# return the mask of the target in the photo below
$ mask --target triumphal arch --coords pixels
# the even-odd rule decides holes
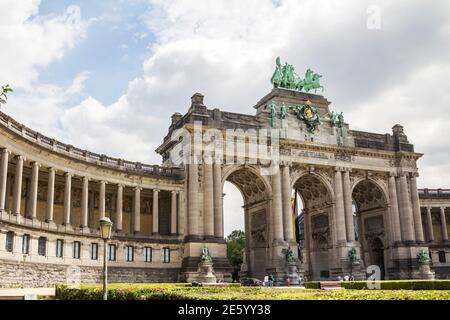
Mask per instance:
[[[187,196],[186,209],[187,214],[184,273],[195,272],[199,247],[206,242],[216,257],[225,260],[225,246],[223,242],[223,210],[222,197],[224,181],[229,181],[238,187],[244,197],[246,248],[243,272],[249,276],[261,278],[270,273],[277,275],[279,282],[287,277],[287,254],[293,252],[299,272],[312,279],[335,278],[349,274],[365,274],[365,268],[370,265],[379,265],[381,278],[419,278],[425,276],[419,272],[418,253],[426,249],[416,178],[418,174],[417,160],[422,156],[408,140],[401,125],[394,125],[391,134],[380,134],[351,130],[342,113],[331,108],[330,103],[323,95],[311,92],[323,89],[319,81],[321,76],[308,69],[303,80],[289,64],[282,65],[277,58],[276,70],[272,78],[274,89],[255,104],[255,115],[237,114],[206,108],[202,94],[192,96],[192,105],[186,115],[174,114],[167,138],[157,151],[163,155],[165,166],[184,165],[186,174],[185,187]],[[299,213],[293,212],[292,203],[293,190],[299,194],[303,204],[301,225],[294,223]],[[301,229],[301,248],[297,250],[299,242],[297,228]]]
[[[359,279],[367,277],[367,270],[385,279],[448,277],[450,273],[448,231],[450,191],[443,189],[417,189],[418,159],[422,156],[409,141],[401,125],[394,125],[391,133],[381,134],[352,130],[338,106],[333,107],[324,95],[319,75],[309,68],[302,77],[296,73],[294,67],[277,59],[272,79],[273,89],[244,113],[233,113],[207,107],[203,94],[194,94],[186,114],[174,113],[164,142],[155,150],[164,158],[161,166],[144,164],[99,154],[60,142],[30,129],[0,111],[0,285],[46,286],[68,281],[68,270],[76,267],[81,282],[101,282],[103,243],[99,236],[99,218],[109,217],[114,223],[113,238],[108,244],[109,282],[160,282],[191,281],[199,279],[200,263],[212,264],[214,274],[209,278],[230,280],[232,270],[228,261],[224,231],[223,187],[226,180],[238,187],[244,200],[246,246],[240,275],[262,279],[266,274],[273,274],[277,284],[297,283],[300,277],[315,280],[352,276]]]

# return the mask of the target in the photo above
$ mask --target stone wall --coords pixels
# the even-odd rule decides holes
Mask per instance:
[[[68,275],[68,270],[67,266],[54,264],[20,263],[3,260],[0,260],[0,287],[35,287],[52,287],[58,284],[67,283]],[[110,283],[162,283],[175,282],[178,280],[179,268],[167,268],[163,269],[151,268],[135,268],[111,267],[107,270],[109,274],[108,279]],[[80,268],[80,279],[81,283],[102,283],[102,267],[86,267],[84,266]]]

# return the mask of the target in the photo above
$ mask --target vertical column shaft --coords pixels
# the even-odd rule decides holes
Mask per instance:
[[[65,180],[64,201],[64,222],[63,220],[64,225],[70,225],[71,215],[71,182],[72,174],[70,173],[66,173],[65,176]]]
[[[282,168],[282,187],[283,217],[284,235],[284,239],[289,242],[292,242],[294,238],[293,231],[292,208],[292,193],[290,185],[290,171],[288,165],[284,165]]]
[[[185,232],[185,201],[184,192],[182,191],[179,192],[178,201],[179,210],[178,215],[178,234],[183,235]]]
[[[214,210],[213,175],[213,169],[211,164],[203,163],[203,175],[204,179],[203,184],[203,194],[204,198],[203,202],[204,206],[203,205],[204,225],[204,235],[208,237],[214,237],[214,218],[213,214]]]
[[[121,231],[123,228],[123,185],[118,184],[117,188],[116,207],[116,229],[117,231]]]
[[[140,186],[135,188],[134,201],[134,233],[139,233],[141,229],[140,224],[141,223],[140,218],[141,208],[140,210],[141,204],[141,190]]]
[[[18,155],[17,157],[16,155],[16,166],[14,182],[13,208],[13,214],[18,215],[20,215],[21,204],[22,188],[23,165],[24,158],[22,156]]]
[[[51,222],[53,222],[54,210],[54,199],[55,179],[55,172],[56,172],[54,168],[48,168],[48,182],[47,195],[46,216],[46,221],[50,223]]]
[[[153,191],[153,208],[152,212],[153,216],[153,234],[159,234],[159,190],[155,189]]]
[[[7,187],[8,168],[9,156],[9,152],[7,149],[3,149],[1,153],[0,174],[0,211],[4,211],[6,207],[5,205],[6,203],[6,197],[8,196]]]
[[[171,196],[171,234],[173,235],[177,234],[177,193],[176,191],[172,191]]]
[[[283,230],[283,219],[282,210],[283,212],[282,203],[282,196],[280,170],[276,170],[278,171],[272,175],[272,210],[274,230],[274,241],[284,241]]]
[[[80,227],[84,228],[88,227],[88,211],[89,187],[89,178],[87,177],[83,177],[82,186],[81,210],[81,222]]]
[[[401,197],[400,205],[402,208],[401,212],[402,214],[402,229],[403,229],[402,233],[404,241],[415,241],[415,236],[413,224],[413,215],[410,198],[408,195],[408,187],[406,174],[402,173],[400,177],[400,181]]]
[[[32,162],[32,171],[31,182],[29,199],[30,203],[29,208],[28,217],[34,220],[37,219],[37,198],[38,186],[39,170],[40,164],[36,162]]]
[[[346,233],[345,218],[344,205],[343,196],[342,175],[340,169],[336,168],[335,170],[334,179],[335,204],[335,216],[336,230],[337,236],[336,238],[338,242],[346,242]]]
[[[424,234],[422,225],[422,221],[420,209],[420,204],[418,192],[417,185],[416,175],[414,173],[410,178],[411,199],[412,205],[414,224],[415,237],[417,242],[424,242]]]
[[[344,205],[345,215],[346,231],[347,241],[355,241],[355,233],[353,217],[352,193],[351,186],[350,178],[350,174],[349,170],[345,170],[343,177],[343,187]]]
[[[446,220],[445,211],[445,207],[441,207],[440,210],[441,231],[442,235],[442,240],[444,241],[448,241],[448,233]]]
[[[432,242],[434,241],[434,233],[432,220],[431,211],[431,207],[427,207],[426,209],[427,213],[427,224],[429,241]]]
[[[220,163],[214,163],[213,168],[214,200],[214,233],[215,237],[220,238],[224,238],[223,221],[223,201],[222,178],[222,169]]]
[[[100,181],[99,188],[100,186],[99,195],[99,217],[100,219],[105,217],[106,216],[105,211],[105,206],[106,188],[106,182],[104,181]]]
[[[396,188],[395,176],[392,173],[389,177],[388,185],[389,189],[390,207],[390,211],[391,223],[393,242],[401,242],[401,234],[400,219],[398,207],[398,200]]]
[[[192,163],[188,164],[188,214],[188,224],[189,232],[188,230],[189,235],[199,235],[199,218],[198,195],[198,165],[192,161]]]

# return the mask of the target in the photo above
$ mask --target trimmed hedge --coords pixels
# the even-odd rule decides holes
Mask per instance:
[[[374,281],[369,283],[375,284],[379,284],[381,290],[450,290],[450,280],[386,280],[382,281]],[[367,281],[348,281],[344,282],[341,282],[341,286],[346,289],[361,290],[368,289],[367,285]]]
[[[311,281],[309,282],[305,282],[304,285],[306,289],[320,289],[320,282],[316,281]]]

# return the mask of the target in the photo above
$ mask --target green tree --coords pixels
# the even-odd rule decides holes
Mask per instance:
[[[8,96],[7,98],[7,94],[9,93],[14,91],[13,90],[8,84],[4,86],[1,86],[0,89],[0,107],[2,104],[6,104]]]
[[[235,230],[226,238],[227,244],[227,256],[230,263],[235,271],[239,271],[240,267],[243,262],[243,251],[245,247],[245,233],[240,230]]]

